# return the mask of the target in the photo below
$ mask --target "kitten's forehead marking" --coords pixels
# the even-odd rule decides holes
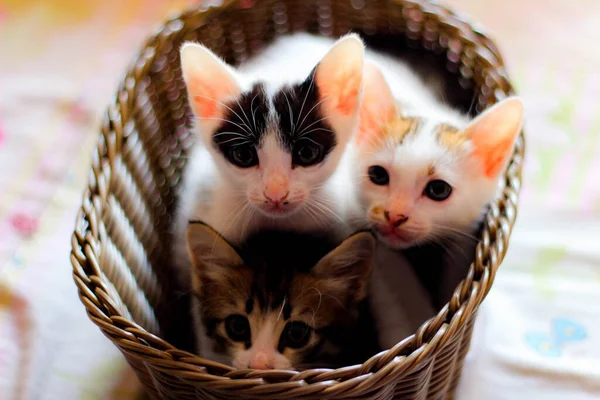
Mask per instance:
[[[436,138],[439,144],[448,149],[451,150],[461,146],[468,140],[465,134],[457,128],[449,124],[441,123],[436,126],[434,132]]]
[[[435,175],[436,171],[435,167],[432,163],[428,168],[427,175],[430,177]]]
[[[233,147],[244,144],[251,144],[258,145],[265,133],[270,122],[269,109],[269,100],[265,93],[263,84],[259,82],[255,84],[247,91],[237,98],[228,102],[225,106],[226,109],[221,122],[215,131],[212,135],[212,143],[225,154]]]
[[[400,145],[409,138],[417,134],[422,121],[417,117],[399,117],[382,126],[382,133],[388,138],[390,138],[395,145]]]
[[[313,73],[307,79],[298,83],[288,84],[279,88],[272,96],[273,106],[279,118],[279,127],[283,146],[292,151],[295,143],[304,139],[321,146],[325,155],[332,151],[336,144],[336,135],[329,123],[329,116],[324,114],[321,106],[323,99],[315,82]]]

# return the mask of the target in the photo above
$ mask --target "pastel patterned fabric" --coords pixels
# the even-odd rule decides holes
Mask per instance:
[[[71,231],[87,178],[92,151],[97,140],[99,120],[129,62],[153,27],[171,14],[199,0],[134,0],[122,1],[78,0],[0,0],[0,399],[128,399],[137,396],[138,384],[119,352],[87,318],[72,281],[69,257]],[[600,30],[600,5],[597,1],[525,0],[519,2],[468,0],[448,0],[449,4],[480,22],[497,39],[527,109],[528,148],[520,212],[510,251],[498,274],[495,286],[482,306],[457,399],[600,399],[600,71],[600,52],[596,51]]]

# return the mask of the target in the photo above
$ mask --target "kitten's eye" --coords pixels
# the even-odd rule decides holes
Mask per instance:
[[[443,201],[447,199],[451,195],[452,191],[452,187],[446,182],[442,180],[434,180],[429,182],[425,188],[424,194],[431,199],[435,201]]]
[[[374,184],[379,185],[387,185],[389,182],[389,177],[388,173],[385,168],[377,165],[369,167],[368,171],[368,175],[370,179]]]
[[[225,328],[228,335],[233,341],[240,342],[244,342],[250,340],[250,336],[251,330],[247,318],[241,315],[231,315],[225,319]]]
[[[316,144],[308,143],[306,144],[301,144],[296,146],[294,151],[293,162],[294,164],[305,167],[315,164],[319,162],[323,159],[321,146]]]
[[[300,348],[306,345],[309,341],[312,330],[307,324],[300,322],[289,322],[285,327],[282,334],[282,338],[286,346],[292,348]]]
[[[254,166],[258,164],[258,156],[254,147],[252,146],[237,146],[230,150],[229,157],[230,161],[237,166],[241,168],[248,168]]]

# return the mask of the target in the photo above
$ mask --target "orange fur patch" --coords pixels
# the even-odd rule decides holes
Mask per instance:
[[[397,145],[401,144],[409,136],[416,133],[420,123],[420,119],[416,117],[396,117],[382,125],[378,125],[373,122],[374,126],[370,131],[361,131],[357,139],[357,144],[365,150],[370,151],[379,149],[387,145],[391,142]]]
[[[391,138],[394,142],[399,144],[403,142],[408,135],[416,133],[419,123],[419,118],[413,117],[407,117],[405,118],[401,117],[392,120],[383,126],[383,133],[386,137]]]
[[[462,146],[468,139],[465,133],[457,128],[448,124],[441,124],[436,127],[436,132],[439,143],[443,146],[450,150]]]
[[[371,219],[379,221],[385,221],[384,211],[385,211],[384,207],[382,206],[376,206],[372,207],[369,213]]]
[[[430,165],[428,169],[427,175],[430,177],[434,175],[435,175],[436,169],[435,171],[435,167],[434,165]]]

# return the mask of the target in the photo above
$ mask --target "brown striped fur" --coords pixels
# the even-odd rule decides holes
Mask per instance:
[[[193,265],[193,285],[206,335],[213,343],[213,350],[228,356],[235,367],[248,368],[248,358],[258,334],[265,329],[272,330],[272,345],[275,350],[274,368],[301,368],[304,364],[329,365],[333,362],[337,363],[361,361],[375,352],[374,340],[369,344],[359,333],[358,322],[361,318],[375,240],[369,232],[356,233],[337,247],[328,240],[311,236],[279,232],[264,232],[251,236],[239,249],[235,249],[210,227],[201,223],[192,223],[188,230],[188,238]],[[286,348],[282,333],[290,321],[304,322],[313,331],[308,342],[303,348]],[[247,318],[253,338],[245,343],[233,341],[228,336],[224,322],[229,315],[240,315]]]

